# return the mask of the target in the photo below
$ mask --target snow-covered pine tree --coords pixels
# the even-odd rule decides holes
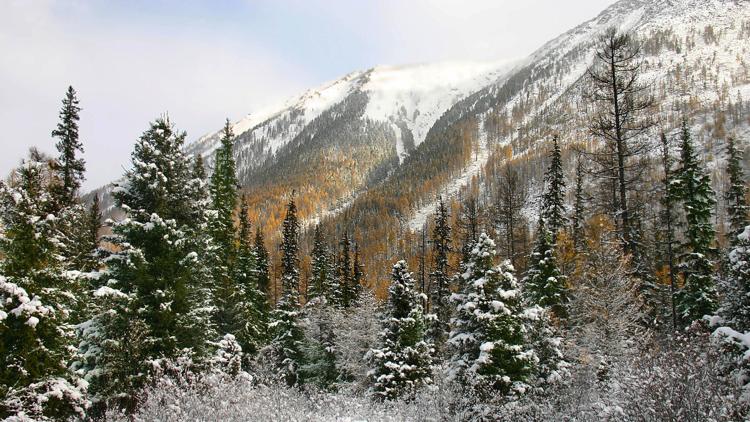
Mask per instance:
[[[736,238],[735,245],[730,251],[728,255],[729,261],[728,288],[724,295],[724,298],[720,312],[728,324],[735,330],[741,333],[750,331],[750,225]]]
[[[715,236],[711,218],[715,202],[713,189],[711,189],[710,178],[701,165],[695,151],[687,121],[683,120],[681,134],[681,160],[671,187],[677,198],[682,201],[685,214],[685,242],[680,267],[685,279],[683,288],[677,294],[677,308],[683,322],[687,324],[706,315],[712,314],[717,309],[717,294],[714,283],[714,264],[709,257],[714,253],[712,246]]]
[[[452,329],[448,342],[452,349],[452,355],[449,361],[449,377],[477,389],[478,393],[493,391],[503,394],[520,393],[526,388],[528,379],[534,368],[535,355],[526,343],[520,293],[511,265],[507,262],[494,268],[495,242],[482,232],[472,251],[464,273],[461,278],[461,292],[453,295],[452,299],[456,305],[456,314],[452,321]]]
[[[82,417],[88,404],[85,398],[86,384],[67,369],[71,363],[74,335],[74,328],[69,321],[71,310],[71,287],[75,282],[68,278],[60,258],[61,234],[57,228],[58,217],[54,213],[58,205],[51,191],[50,180],[50,161],[33,149],[29,157],[11,175],[7,183],[0,181],[0,298],[0,418],[15,417],[32,420],[62,420],[72,417]]]
[[[247,203],[243,194],[241,201],[239,217],[239,229],[237,239],[238,248],[236,260],[234,265],[233,278],[239,292],[240,300],[237,305],[237,315],[241,318],[242,326],[236,339],[241,346],[244,356],[254,356],[267,341],[268,319],[267,299],[264,293],[260,291],[256,277],[256,258],[252,243]]]
[[[430,318],[430,325],[428,329],[428,337],[438,351],[441,351],[450,331],[449,325],[452,312],[452,307],[450,301],[450,281],[448,256],[452,249],[451,244],[451,230],[448,211],[444,201],[440,197],[435,214],[435,223],[432,234],[433,256],[433,270],[430,274],[430,296],[432,316]]]
[[[300,319],[299,284],[300,277],[299,266],[299,225],[296,205],[292,196],[287,206],[286,216],[282,228],[282,243],[280,248],[282,253],[281,270],[282,295],[273,313],[270,328],[274,336],[270,346],[278,375],[290,386],[296,385],[299,381],[298,370],[303,361],[303,342],[304,334]]]
[[[543,308],[549,308],[557,318],[564,318],[568,315],[566,307],[568,300],[568,295],[566,283],[567,278],[563,275],[558,266],[554,252],[554,246],[552,240],[552,235],[546,227],[544,219],[540,217],[538,226],[536,243],[529,259],[530,267],[522,282],[524,299],[531,306],[537,305]]]
[[[730,228],[728,236],[731,244],[736,245],[738,241],[738,237],[745,229],[748,224],[748,207],[746,199],[746,184],[744,174],[740,164],[742,160],[742,154],[737,148],[733,137],[727,138],[727,162],[726,172],[729,177],[729,185],[725,193],[725,198],[727,205],[727,211],[729,218]]]
[[[565,185],[562,163],[561,151],[558,140],[558,136],[554,135],[552,140],[553,146],[550,156],[550,164],[545,174],[544,182],[545,184],[545,190],[542,196],[541,217],[545,222],[547,229],[551,235],[551,241],[553,245],[556,244],[558,232],[564,227],[566,222],[565,199]]]
[[[102,276],[108,282],[94,292],[103,311],[87,323],[85,343],[90,344],[85,370],[100,411],[109,406],[131,409],[136,405],[135,396],[152,373],[160,371],[173,360],[184,358],[199,363],[208,353],[207,341],[216,337],[210,321],[210,309],[206,305],[212,295],[206,285],[203,257],[197,252],[203,249],[194,238],[198,199],[190,197],[194,193],[190,160],[181,152],[186,134],[177,131],[167,118],[160,118],[153,122],[136,143],[132,156],[132,168],[126,173],[124,182],[116,187],[113,193],[119,207],[127,213],[127,218],[113,225],[114,235],[107,239],[115,245],[117,251],[108,258]]]
[[[214,323],[220,336],[232,333],[242,344],[247,342],[247,335],[241,333],[247,321],[246,306],[240,287],[234,278],[237,250],[235,239],[234,213],[237,201],[237,193],[238,183],[232,150],[234,137],[229,119],[223,127],[220,147],[216,151],[214,171],[211,176],[209,186],[212,203],[209,220],[210,245],[208,249],[212,277],[214,305]]]
[[[56,129],[52,131],[52,136],[58,138],[56,148],[60,154],[56,164],[60,184],[53,186],[53,195],[59,206],[64,207],[73,205],[76,200],[78,191],[84,178],[85,161],[77,155],[83,152],[83,146],[79,139],[79,129],[78,125],[80,108],[76,92],[70,85],[62,102],[62,107],[59,114],[59,120]]]
[[[370,351],[368,356],[374,368],[368,374],[371,380],[371,393],[378,400],[388,400],[412,396],[421,386],[432,383],[432,346],[424,340],[425,325],[420,295],[414,290],[414,282],[405,261],[399,261],[393,267],[387,308],[383,318],[383,330],[380,335],[379,347]]]
[[[333,302],[336,293],[329,290],[332,286],[334,277],[333,270],[330,260],[330,254],[325,242],[325,239],[320,225],[316,225],[313,240],[313,247],[311,253],[311,276],[305,301],[309,302],[319,297],[325,297],[327,301]]]

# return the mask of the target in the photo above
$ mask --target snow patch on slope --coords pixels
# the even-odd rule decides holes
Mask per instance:
[[[403,66],[382,66],[374,68],[370,73],[368,82],[361,89],[368,94],[369,100],[364,116],[374,120],[390,122],[402,121],[413,134],[415,147],[423,142],[429,130],[445,111],[467,96],[493,83],[510,71],[517,62],[504,60],[489,62],[452,62]]]

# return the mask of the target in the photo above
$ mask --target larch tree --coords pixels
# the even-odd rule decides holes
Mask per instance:
[[[508,163],[500,177],[497,197],[498,201],[495,206],[496,214],[496,223],[501,230],[504,240],[504,251],[508,258],[515,267],[519,264],[518,260],[520,254],[526,253],[519,249],[519,243],[525,242],[525,236],[521,238],[522,232],[525,228],[526,222],[521,213],[525,205],[528,198],[528,191],[522,184],[517,170]]]
[[[421,386],[432,383],[432,346],[424,340],[425,326],[420,294],[415,291],[414,281],[405,261],[399,261],[393,267],[386,311],[382,322],[383,326],[378,347],[370,351],[368,355],[373,367],[369,374],[371,382],[371,393],[377,400],[390,400],[412,396]]]
[[[648,145],[638,140],[638,136],[646,132],[653,124],[647,113],[653,102],[647,91],[648,87],[639,81],[642,73],[641,50],[639,44],[628,33],[620,33],[613,27],[608,29],[600,36],[593,63],[587,73],[592,88],[587,95],[589,101],[596,106],[589,129],[592,134],[605,142],[601,150],[593,155],[594,159],[614,181],[614,199],[618,208],[616,215],[620,221],[619,228],[625,251],[631,253],[634,246],[631,240],[631,206],[628,194],[636,187],[636,182],[640,177],[643,167],[636,158],[644,154]]]

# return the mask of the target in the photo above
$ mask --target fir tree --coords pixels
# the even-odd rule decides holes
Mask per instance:
[[[117,247],[117,252],[108,258],[103,277],[109,281],[94,293],[103,311],[89,322],[86,341],[95,345],[93,355],[87,365],[95,400],[101,406],[107,405],[132,409],[135,404],[135,394],[148,380],[153,371],[179,358],[187,358],[199,362],[208,355],[207,340],[216,338],[210,322],[210,292],[204,278],[206,273],[203,257],[198,253],[202,248],[194,237],[198,200],[191,197],[193,183],[189,159],[182,152],[185,134],[176,131],[167,118],[155,120],[136,143],[132,156],[132,169],[127,172],[123,183],[115,188],[114,195],[119,207],[129,216],[114,226],[114,236],[107,239]]]
[[[451,231],[448,210],[441,197],[436,208],[435,223],[432,234],[433,254],[433,270],[430,275],[430,288],[431,309],[434,316],[428,331],[430,339],[439,351],[447,339],[452,308],[451,309],[450,296],[449,254],[451,250]]]
[[[520,293],[511,267],[508,262],[494,268],[495,242],[483,233],[473,249],[462,278],[461,292],[452,296],[456,306],[456,315],[452,321],[452,329],[448,342],[453,351],[449,364],[451,377],[468,386],[476,387],[480,393],[489,389],[505,394],[523,391],[533,368],[534,354],[526,345]]]
[[[354,248],[353,262],[352,265],[353,266],[352,271],[355,301],[358,301],[364,287],[363,284],[365,280],[365,268],[360,256],[359,245],[355,243]]]
[[[729,185],[725,194],[725,199],[727,203],[727,211],[729,216],[730,228],[729,238],[732,245],[737,245],[738,237],[743,231],[748,224],[748,208],[746,200],[746,184],[744,178],[744,173],[741,167],[742,156],[736,147],[734,138],[730,137],[727,141],[727,165],[726,172],[729,177]]]
[[[550,155],[550,164],[545,174],[545,191],[542,197],[541,217],[545,221],[545,225],[551,236],[552,245],[556,243],[558,232],[564,227],[566,222],[564,201],[565,191],[565,184],[562,166],[561,151],[558,141],[557,134],[553,138],[553,148]]]
[[[57,161],[58,173],[60,185],[55,187],[53,191],[60,206],[69,206],[74,203],[79,189],[84,178],[85,161],[77,155],[83,152],[83,146],[79,139],[79,129],[78,125],[80,108],[76,92],[70,85],[62,102],[62,107],[59,114],[59,121],[56,129],[52,131],[52,136],[58,138],[56,148],[60,154]]]
[[[58,217],[54,214],[57,204],[50,187],[49,161],[43,159],[39,153],[32,150],[30,158],[14,171],[8,183],[0,182],[0,292],[0,418],[46,420],[64,420],[70,417],[82,417],[88,404],[85,398],[86,384],[67,369],[72,359],[74,332],[69,320],[73,280],[69,279],[59,258],[60,233],[57,228]]]
[[[687,122],[685,119],[682,126],[681,160],[671,187],[677,197],[682,201],[685,213],[685,244],[680,267],[685,277],[684,286],[676,297],[678,310],[683,321],[687,323],[713,313],[717,306],[717,293],[715,289],[713,276],[714,266],[709,256],[713,254],[712,245],[715,235],[711,220],[712,209],[715,203],[714,194],[710,185],[710,179],[701,165],[695,152]]]
[[[271,345],[277,370],[281,378],[290,386],[295,385],[299,382],[298,370],[303,361],[303,339],[304,335],[300,321],[299,286],[300,275],[299,270],[299,225],[296,205],[292,197],[288,203],[286,216],[283,223],[281,248],[282,254],[282,272],[281,276],[282,288],[282,295],[272,316],[271,330],[275,334]]]
[[[414,291],[414,282],[405,261],[399,261],[393,268],[387,308],[383,320],[383,330],[380,335],[379,347],[370,351],[369,356],[374,368],[368,373],[372,383],[371,392],[376,399],[389,400],[413,395],[421,386],[431,383],[432,363],[432,348],[424,339],[424,321],[420,295]]]
[[[523,281],[523,290],[525,299],[529,305],[535,305],[544,308],[550,308],[557,318],[563,318],[567,316],[566,305],[568,301],[566,283],[566,278],[561,272],[556,261],[552,239],[552,235],[545,227],[544,220],[540,219],[535,247],[530,258],[531,265]]]

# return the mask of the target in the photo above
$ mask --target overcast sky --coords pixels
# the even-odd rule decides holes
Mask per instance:
[[[85,188],[93,188],[119,177],[128,163],[132,145],[151,120],[167,111],[177,127],[187,131],[189,141],[221,127],[225,118],[237,120],[257,108],[280,101],[303,90],[337,78],[349,72],[382,64],[403,64],[447,60],[489,60],[524,57],[555,36],[596,15],[615,0],[205,0],[98,0],[0,0],[0,174],[5,176],[33,144],[52,154],[55,145],[49,134],[56,124],[60,101],[68,85],[76,87],[83,110],[80,124],[88,170]]]

